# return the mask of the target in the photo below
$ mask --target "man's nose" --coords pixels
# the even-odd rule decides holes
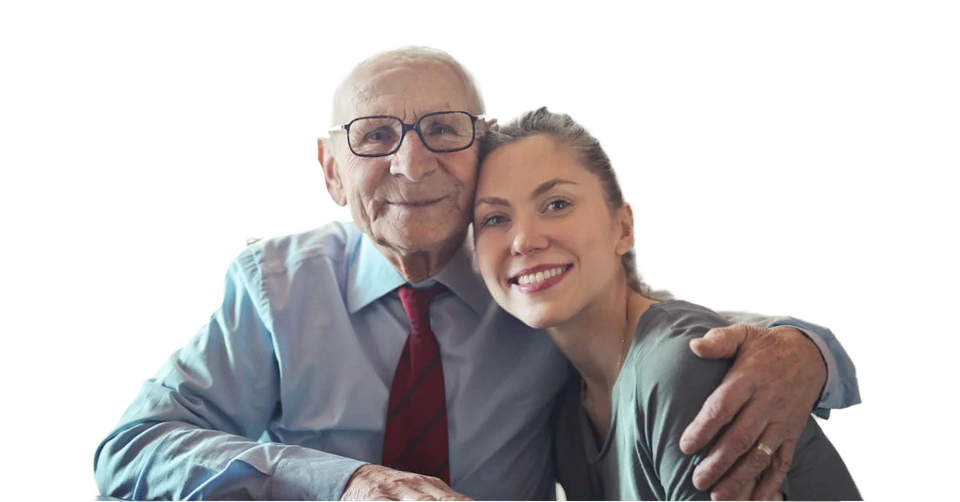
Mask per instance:
[[[549,240],[538,223],[532,219],[527,219],[523,221],[515,221],[515,226],[516,232],[514,236],[511,252],[515,255],[528,255],[535,254],[546,249],[549,244]]]
[[[404,138],[398,151],[392,155],[391,174],[402,175],[414,182],[418,182],[438,168],[438,161],[437,156],[426,148],[416,131],[410,130]]]

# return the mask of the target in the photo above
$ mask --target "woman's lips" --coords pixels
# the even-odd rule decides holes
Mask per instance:
[[[520,293],[536,293],[547,289],[561,282],[572,268],[572,264],[565,265],[551,265],[534,267],[524,270],[522,274],[518,274],[509,280],[512,288],[516,288]]]

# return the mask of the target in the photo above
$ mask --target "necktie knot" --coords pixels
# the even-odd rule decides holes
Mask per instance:
[[[429,306],[433,298],[448,290],[444,285],[439,283],[429,288],[417,289],[407,284],[401,286],[398,291],[403,307],[411,323],[411,327],[417,334],[426,331],[430,331]]]

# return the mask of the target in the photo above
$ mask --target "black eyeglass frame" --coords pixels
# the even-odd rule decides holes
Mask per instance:
[[[416,132],[425,148],[433,153],[450,153],[468,149],[475,143],[477,130],[476,121],[485,119],[485,115],[475,115],[463,110],[446,110],[428,113],[422,116],[414,123],[408,124],[398,117],[386,115],[379,115],[359,117],[348,122],[331,127],[327,132],[331,133],[342,131],[347,132],[347,142],[351,152],[356,156],[371,158],[387,156],[396,153],[402,145],[407,133],[412,130]],[[349,138],[349,129],[356,121],[367,119],[396,119],[402,126],[399,143],[390,151],[380,154],[364,154],[358,153],[354,150]],[[420,127],[420,123],[426,118],[437,115],[448,114],[451,113],[460,113],[465,114],[471,118],[471,126],[472,132],[470,142],[462,147],[450,149],[434,149],[427,144]]]

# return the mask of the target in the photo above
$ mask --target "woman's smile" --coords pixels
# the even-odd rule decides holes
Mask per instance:
[[[573,264],[544,264],[522,270],[510,277],[508,281],[511,285],[511,288],[521,293],[527,294],[540,292],[559,284],[567,275],[569,271],[573,268]]]

